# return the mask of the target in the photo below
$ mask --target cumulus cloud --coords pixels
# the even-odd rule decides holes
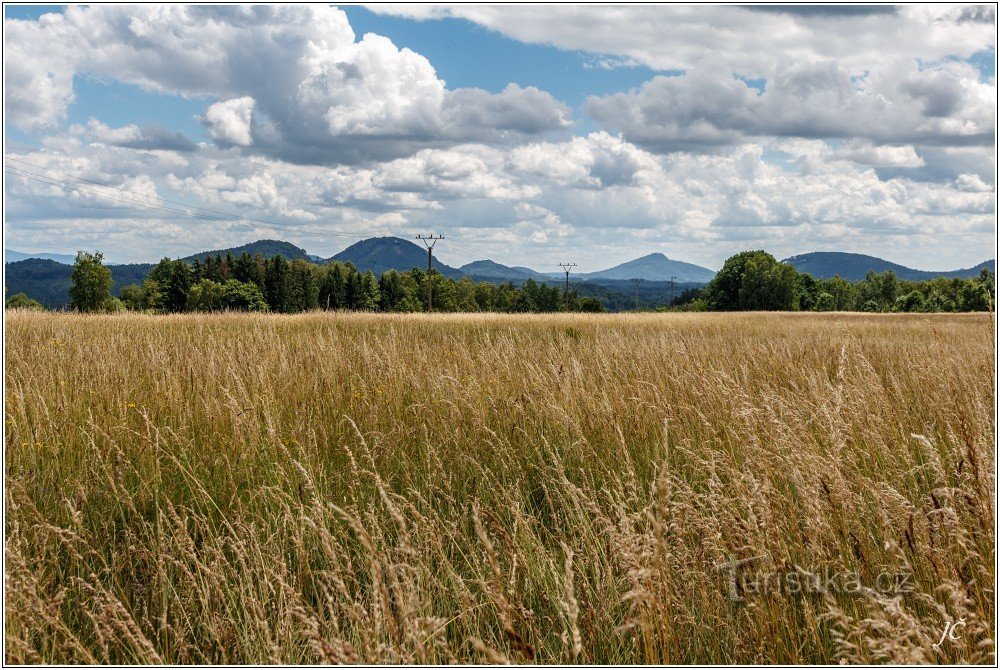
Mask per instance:
[[[844,146],[837,150],[834,155],[838,159],[851,161],[864,165],[879,167],[917,168],[925,165],[924,160],[918,155],[913,146],[905,145],[901,146],[879,145],[874,145],[870,143],[859,143],[855,142]]]
[[[920,250],[933,243],[938,263],[971,264],[968,254],[970,240],[980,249],[991,239],[995,213],[993,188],[971,173],[944,183],[916,181],[905,176],[882,179],[877,169],[838,157],[840,151],[819,140],[779,140],[722,149],[713,154],[682,152],[659,155],[600,131],[588,136],[509,147],[468,144],[419,151],[415,155],[370,166],[343,165],[327,168],[292,164],[261,156],[238,160],[237,149],[206,148],[194,153],[132,151],[105,143],[85,143],[79,135],[62,139],[57,152],[46,149],[14,157],[141,194],[194,200],[205,207],[275,224],[223,218],[213,223],[115,201],[113,191],[75,192],[11,175],[8,193],[11,244],[28,245],[42,229],[62,231],[68,243],[82,244],[116,217],[121,223],[104,244],[116,257],[145,259],[142,252],[156,243],[158,253],[187,253],[265,237],[288,238],[315,253],[332,254],[355,240],[372,235],[403,234],[431,227],[458,244],[446,261],[457,263],[488,256],[501,262],[545,266],[552,250],[564,250],[593,270],[655,250],[713,267],[748,244],[786,255],[816,249],[849,249],[883,255],[892,247],[895,259],[927,267]],[[155,218],[175,234],[159,232],[152,238],[144,222]],[[777,151],[788,158],[784,167],[766,158]]]
[[[716,56],[707,56],[682,76],[657,76],[637,90],[588,99],[587,110],[606,129],[623,134],[627,139],[652,149],[666,151],[735,143],[756,137],[857,138],[879,143],[992,144],[994,132],[994,85],[978,82],[978,74],[970,65],[950,61],[921,69],[916,62],[885,63],[881,69],[859,78],[833,61],[796,63],[778,68],[762,93],[735,76],[728,63]]]
[[[512,85],[497,95],[478,89],[448,90],[426,58],[408,49],[398,49],[388,38],[368,33],[358,42],[342,10],[321,6],[282,6],[208,7],[148,5],[144,6],[71,6],[62,14],[48,14],[38,21],[5,20],[5,51],[8,87],[18,90],[7,101],[8,119],[21,128],[51,127],[63,117],[74,96],[73,75],[90,74],[135,84],[147,90],[190,97],[215,97],[202,119],[210,137],[224,144],[300,163],[335,164],[382,160],[465,141],[515,141],[564,131],[571,125],[569,108],[544,91]],[[263,117],[259,127],[251,121],[258,112]]]
[[[86,136],[97,142],[120,147],[139,150],[155,150],[189,152],[197,149],[198,145],[180,132],[172,131],[157,125],[142,127],[132,124],[117,128],[113,128],[92,117],[85,126],[74,124],[69,129],[70,134]]]
[[[214,103],[207,108],[201,120],[210,137],[224,145],[248,146],[253,143],[252,132],[252,115],[255,102],[249,95],[229,100]]]
[[[657,70],[684,70],[695,66],[709,51],[720,55],[736,69],[753,77],[769,78],[789,60],[804,62],[832,60],[859,74],[879,63],[900,57],[930,62],[953,56],[964,58],[997,46],[992,7],[937,4],[891,7],[701,6],[635,6],[619,5],[589,6],[385,5],[369,7],[374,12],[426,20],[453,17],[463,18],[521,41],[626,58]]]

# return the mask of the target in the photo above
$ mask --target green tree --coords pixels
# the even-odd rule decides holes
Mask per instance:
[[[833,311],[850,311],[856,309],[856,296],[857,292],[855,286],[850,282],[837,275],[829,279],[818,280],[818,288],[820,292],[825,292],[833,297]]]
[[[770,254],[763,251],[746,251],[728,258],[723,267],[704,289],[703,296],[710,309],[726,311],[739,310],[798,310],[798,299],[799,283],[798,274],[792,266],[779,262]]]
[[[235,279],[230,279],[223,284],[219,304],[220,309],[236,311],[268,311],[268,306],[260,287],[251,282],[242,282]]]
[[[601,313],[605,311],[603,305],[598,299],[591,297],[584,297],[577,302],[577,311],[588,313]]]
[[[144,309],[143,302],[143,291],[140,285],[131,284],[123,287],[120,291],[119,298],[127,309],[136,311]]]
[[[812,309],[815,311],[823,312],[834,311],[836,308],[836,302],[834,296],[827,292],[823,291],[818,294]]]
[[[894,305],[899,294],[900,283],[892,269],[882,273],[868,272],[863,280],[856,285],[857,291],[857,303],[861,305],[862,311],[890,311]],[[868,303],[874,303],[879,307],[875,310],[871,310]]]
[[[111,290],[113,281],[110,270],[103,265],[103,253],[92,254],[85,252],[78,252],[71,275],[72,285],[69,291],[71,300],[70,307],[76,311],[87,312],[94,312],[104,309],[111,298]]]
[[[991,296],[987,285],[983,282],[974,279],[965,281],[959,290],[958,301],[960,310],[966,312],[989,311],[992,304]]]
[[[283,313],[293,311],[290,301],[289,279],[290,273],[290,267],[288,261],[278,254],[267,261],[263,279],[264,285],[264,294],[271,311]]]
[[[151,302],[155,301],[156,305],[149,308],[170,312],[181,312],[186,309],[188,293],[194,281],[194,273],[191,265],[178,259],[163,258],[151,271],[147,277],[147,281],[155,282],[157,295],[150,295]]]
[[[380,301],[379,284],[373,273],[370,270],[361,275],[359,279],[360,287],[357,293],[355,309],[367,311],[374,311],[378,309]]]
[[[45,309],[41,303],[29,297],[23,292],[14,295],[7,299],[5,306],[9,309],[26,309],[40,311],[44,311]]]
[[[187,311],[200,311],[205,312],[214,311],[222,308],[223,285],[210,279],[203,279],[192,285],[188,293],[186,307]]]
[[[923,310],[924,304],[924,298],[921,292],[915,289],[897,298],[894,304],[894,310],[901,312],[918,312]]]

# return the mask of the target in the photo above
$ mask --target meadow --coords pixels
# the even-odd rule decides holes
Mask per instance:
[[[297,315],[76,315],[8,310],[6,317],[5,477],[6,663],[852,663],[995,662],[995,369],[992,315],[898,314],[395,315],[310,313]]]

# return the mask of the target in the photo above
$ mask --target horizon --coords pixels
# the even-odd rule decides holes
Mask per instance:
[[[543,271],[567,259],[596,272],[654,253],[715,270],[735,252],[761,248],[780,259],[815,252],[860,253],[919,270],[946,271],[977,266],[996,243],[996,16],[991,6],[798,7],[306,6],[266,7],[6,6],[5,11],[5,249],[64,254],[100,249],[112,263],[152,262],[269,239],[287,241],[325,259],[363,239],[433,232],[446,235],[434,256],[454,268],[480,259]]]
[[[351,243],[328,255],[314,254],[307,248],[285,240],[274,238],[263,238],[244,243],[213,249],[202,249],[169,258],[181,258],[211,252],[224,252],[240,247],[268,242],[274,242],[291,244],[308,255],[317,257],[313,262],[323,262],[331,260],[336,255],[359,243],[374,239],[392,239],[410,243],[419,248],[414,241],[392,235],[386,235],[367,238]],[[996,254],[967,266],[940,268],[913,267],[882,256],[840,251],[813,251],[794,254],[783,257],[774,256],[780,263],[812,254],[842,254],[866,256],[914,270],[930,272],[947,272],[974,268],[984,263],[997,260]],[[579,276],[613,269],[628,263],[653,257],[661,256],[670,261],[686,263],[716,272],[721,268],[722,264],[717,267],[692,263],[684,259],[670,256],[664,252],[654,251],[609,265],[572,272],[570,276]],[[549,270],[539,267],[533,267],[523,263],[505,264],[488,257],[476,258],[461,262],[448,262],[435,253],[433,257],[435,261],[451,268],[460,270],[470,264],[480,262],[491,262],[510,269],[522,268],[544,274],[560,274],[564,271]],[[11,252],[25,255],[38,254],[72,256],[79,252],[96,253],[104,253],[99,249],[85,249],[74,252],[25,251],[4,247],[4,253]],[[110,265],[155,264],[165,256],[160,256],[155,259],[124,261],[104,255],[104,263]],[[761,249],[769,253],[767,249]]]

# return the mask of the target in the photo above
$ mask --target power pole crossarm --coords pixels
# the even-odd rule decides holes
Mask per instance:
[[[444,239],[444,235],[422,235],[418,234],[415,239],[422,240],[427,250],[428,257],[427,278],[427,296],[428,294],[427,309],[429,314],[432,310],[432,275],[433,271],[432,262],[432,251],[437,241]]]

